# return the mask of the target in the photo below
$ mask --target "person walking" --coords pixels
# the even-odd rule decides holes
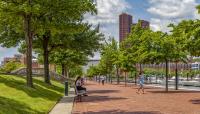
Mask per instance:
[[[141,91],[142,90],[143,95],[144,93],[144,77],[143,72],[140,72],[139,75],[139,79],[138,77],[139,81],[139,87],[137,91],[138,94],[141,94],[140,90]]]

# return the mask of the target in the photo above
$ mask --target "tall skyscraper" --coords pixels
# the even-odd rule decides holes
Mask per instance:
[[[124,40],[125,37],[126,39],[126,36],[130,33],[131,29],[132,21],[132,16],[125,13],[121,13],[123,14],[119,15],[119,40],[120,42]]]

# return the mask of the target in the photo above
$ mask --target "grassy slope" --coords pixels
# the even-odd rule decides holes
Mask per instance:
[[[48,112],[63,95],[63,91],[64,91],[63,85],[57,82],[52,81],[52,85],[48,85],[44,83],[42,78],[34,78],[34,88],[28,88],[26,85],[26,81],[24,77],[11,76],[7,75],[0,75],[0,114],[44,114]]]

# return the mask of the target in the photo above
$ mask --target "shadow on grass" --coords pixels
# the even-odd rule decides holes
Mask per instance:
[[[91,90],[87,92],[90,94],[97,93],[103,94],[112,93],[118,93],[120,91],[118,90]]]
[[[161,112],[157,111],[128,111],[114,110],[109,110],[107,111],[101,111],[94,112],[92,111],[86,112],[83,114],[87,113],[85,114],[161,114]],[[72,114],[81,114],[79,112],[75,112]]]
[[[34,83],[38,84],[48,89],[52,89],[58,92],[63,93],[64,92],[64,88],[59,87],[54,85],[53,84],[49,85],[45,83],[44,82],[44,81],[36,79],[34,79]],[[58,83],[60,83],[59,81]],[[64,85],[63,84],[63,86],[64,86]]]
[[[43,114],[46,112],[40,112],[32,109],[25,104],[21,103],[18,101],[11,99],[3,97],[0,97],[0,114],[37,114],[35,113],[39,114]]]
[[[194,99],[189,101],[193,104],[199,104],[200,106],[200,99]]]
[[[40,80],[38,80],[34,79],[34,88],[30,88],[26,86],[25,81],[25,77],[19,77],[19,79],[11,78],[7,78],[7,76],[1,76],[0,79],[0,83],[4,83],[5,85],[10,87],[13,88],[17,89],[17,90],[25,92],[25,93],[31,97],[36,97],[46,99],[53,101],[57,101],[58,99],[58,97],[62,97],[62,95],[58,93],[61,93],[59,92],[63,93],[64,89],[53,85],[50,85],[46,84]],[[21,79],[23,80],[18,80]]]
[[[95,95],[97,96],[89,96],[91,95],[83,97],[82,103],[83,102],[92,102],[90,103],[97,102],[101,102],[108,101],[121,100],[127,99],[128,98],[118,97],[113,97],[105,96],[101,96]]]

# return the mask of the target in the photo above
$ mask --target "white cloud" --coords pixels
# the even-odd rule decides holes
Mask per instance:
[[[166,32],[170,30],[166,26],[170,23],[177,23],[184,19],[195,19],[200,18],[199,14],[198,16],[196,10],[197,3],[196,0],[149,0],[150,6],[147,10],[148,12],[152,14],[153,18],[151,18],[151,26],[153,30],[161,30]]]
[[[93,15],[87,14],[85,16],[84,22],[87,22],[94,25],[100,24],[100,31],[104,34],[105,34],[107,40],[109,36],[114,37],[118,42],[119,36],[119,26],[118,28],[119,22],[119,16],[122,12],[126,12],[127,9],[131,8],[131,7],[126,0],[97,0],[97,15]]]
[[[157,16],[167,18],[179,18],[191,16],[193,13],[190,12],[195,12],[195,7],[197,4],[195,0],[150,0],[151,7],[148,9],[146,10],[149,12]]]
[[[194,16],[195,19],[200,19],[200,14],[198,14],[198,11],[195,11]]]
[[[175,23],[175,24],[179,22],[181,20],[174,20],[162,19],[162,20],[158,18],[151,18],[150,21],[151,22],[150,26],[152,30],[157,31],[169,32],[170,30],[171,29],[167,26],[171,23]]]
[[[152,30],[156,31],[160,31],[161,29],[161,25],[160,27],[161,21],[160,19],[153,18],[152,17],[150,21],[151,21],[150,28],[151,26]]]
[[[119,26],[118,28],[119,22],[119,15],[123,12],[127,12],[125,11],[129,8],[131,8],[127,1],[125,0],[97,0],[97,15],[93,15],[87,14],[85,15],[85,19],[84,21],[94,25],[100,24],[100,32],[102,32],[105,36],[107,41],[110,36],[113,37],[118,41],[119,37]],[[100,57],[99,53],[95,53],[95,57],[94,55],[93,59],[99,59]]]
[[[118,35],[119,37],[119,28],[118,24],[103,24],[105,25],[101,25],[100,30],[103,34],[104,32],[104,34],[108,40],[109,37],[114,37],[117,42],[119,40]]]
[[[118,18],[119,14],[125,11],[126,11],[126,9],[130,7],[128,3],[124,0],[97,0],[97,10],[98,14],[96,15],[90,16],[92,15],[87,14],[85,17],[85,21],[86,21],[92,24],[98,24],[98,23],[102,24],[109,23],[116,23],[118,22]]]

